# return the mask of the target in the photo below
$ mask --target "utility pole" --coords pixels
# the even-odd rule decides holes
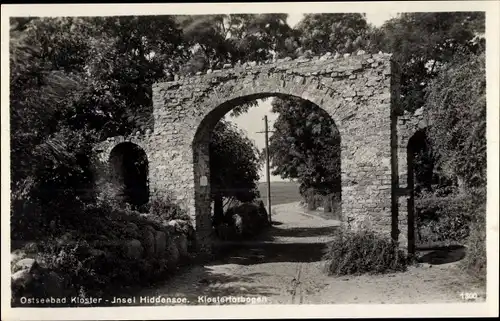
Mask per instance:
[[[264,135],[265,133],[265,148],[266,170],[267,192],[267,203],[269,219],[269,222],[272,223],[271,212],[271,193],[270,172],[270,165],[269,144],[269,137],[268,120],[267,116],[268,115],[264,116],[265,128]],[[257,133],[261,133],[263,132],[259,132]]]

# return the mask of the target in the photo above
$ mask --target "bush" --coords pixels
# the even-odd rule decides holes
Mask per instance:
[[[416,200],[415,205],[417,214],[416,216],[417,228],[421,243],[440,242],[463,242],[468,237],[472,220],[480,203],[481,197],[473,193],[463,193],[459,194],[453,194],[446,197],[438,197],[432,194],[425,194],[420,198]]]
[[[466,255],[461,263],[461,267],[470,275],[474,278],[480,281],[485,281],[486,277],[487,256],[486,251],[486,212],[485,191],[481,191],[478,193],[473,194],[475,198],[480,204],[473,210],[473,218],[470,227],[470,232],[465,244],[466,248]]]
[[[73,295],[77,295],[79,290],[93,289],[95,294],[105,284],[107,280],[103,280],[96,272],[93,268],[92,263],[95,258],[90,252],[90,245],[84,240],[76,240],[65,237],[58,239],[54,238],[41,242],[37,244],[38,252],[35,256],[36,262],[29,272],[37,276],[33,278],[37,281],[31,283],[27,288],[21,289],[15,293],[14,297],[18,297],[28,295],[42,296],[47,295],[46,291],[50,290],[44,282],[44,278],[51,273],[55,273],[63,280],[63,284],[65,291],[69,290],[69,294]]]
[[[259,234],[265,227],[269,225],[268,216],[266,209],[261,200],[250,203],[245,203],[235,206],[229,208],[224,215],[224,219],[219,225],[215,227],[219,237],[225,239],[248,238]]]
[[[482,219],[471,224],[471,232],[465,245],[466,247],[466,255],[461,263],[461,267],[470,275],[480,281],[485,281],[486,277],[487,257],[486,250],[486,223],[484,219]]]
[[[324,258],[327,262],[327,271],[329,275],[334,275],[338,276],[342,275],[372,273],[381,273],[401,271],[405,271],[409,262],[408,258],[404,252],[398,248],[396,243],[389,239],[383,237],[372,231],[366,230],[360,231],[356,231],[340,228],[334,236],[325,253]]]
[[[11,240],[21,241],[24,240],[32,240],[37,239],[46,235],[48,225],[45,221],[43,214],[39,206],[25,199],[17,199],[12,196],[11,203],[11,213],[10,217],[11,235]]]
[[[304,199],[308,210],[315,210],[319,207],[323,207],[324,205],[324,196],[318,194],[316,190],[313,188],[308,188],[303,194]]]
[[[175,219],[189,221],[190,219],[189,215],[186,211],[182,209],[169,198],[163,200],[155,199],[150,202],[149,207],[149,213],[156,217],[166,221],[177,220]]]

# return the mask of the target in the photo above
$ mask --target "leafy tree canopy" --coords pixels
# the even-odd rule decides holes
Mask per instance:
[[[272,111],[280,114],[274,125],[275,130],[270,139],[270,155],[274,175],[280,175],[284,178],[298,179],[301,184],[301,191],[311,187],[322,194],[327,194],[340,189],[340,136],[336,127],[329,115],[311,102],[295,98],[275,99],[272,104]]]
[[[399,64],[401,68],[401,89],[403,106],[406,110],[413,111],[424,105],[425,89],[436,75],[443,63],[451,61],[456,53],[463,51],[478,52],[484,51],[484,39],[479,36],[484,33],[485,13],[477,12],[434,12],[432,13],[404,13],[386,22],[380,29],[373,32],[371,36],[371,47],[373,51],[382,51],[392,53],[394,58]]]
[[[257,183],[259,179],[259,169],[262,164],[259,152],[254,142],[247,137],[243,132],[230,122],[220,120],[216,126],[212,134],[209,151],[210,155],[211,188],[214,195],[230,198],[235,198],[242,201],[245,199],[257,196]]]

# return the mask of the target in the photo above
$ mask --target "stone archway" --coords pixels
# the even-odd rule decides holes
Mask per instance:
[[[397,239],[398,227],[393,225],[397,218],[397,207],[393,206],[397,187],[398,166],[394,168],[394,150],[392,142],[394,138],[393,114],[396,108],[396,95],[398,83],[397,70],[391,62],[389,54],[356,56],[340,59],[315,59],[283,61],[255,66],[241,66],[154,85],[153,94],[155,128],[153,133],[145,137],[152,149],[150,161],[151,191],[153,197],[161,197],[166,193],[173,193],[181,205],[188,209],[196,228],[200,247],[209,247],[211,230],[210,213],[208,150],[209,132],[222,117],[235,106],[244,102],[271,96],[295,96],[309,101],[324,109],[335,122],[342,138],[342,209],[353,221],[351,225],[356,226],[368,224]]]
[[[114,137],[96,146],[99,161],[106,161],[112,148],[120,142],[127,141],[135,142],[145,150],[149,161],[149,182],[151,199],[169,198],[188,211],[196,230],[199,251],[210,252],[211,244],[211,232],[209,192],[209,172],[208,145],[210,130],[231,108],[248,101],[271,96],[292,96],[307,100],[325,110],[335,123],[341,137],[341,170],[343,219],[348,220],[354,228],[367,225],[399,242],[406,248],[408,192],[407,179],[407,151],[408,139],[422,122],[422,115],[403,113],[398,105],[399,91],[399,68],[392,62],[390,54],[362,55],[339,58],[326,55],[322,57],[291,59],[282,59],[264,64],[248,63],[221,70],[212,70],[189,77],[177,77],[176,81],[153,84],[153,130],[148,129],[129,137]]]

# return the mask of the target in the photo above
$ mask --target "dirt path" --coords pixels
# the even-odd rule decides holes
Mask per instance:
[[[303,213],[296,203],[276,205],[273,219],[276,223],[269,232],[257,241],[246,242],[240,249],[232,251],[229,256],[202,266],[194,266],[182,272],[164,284],[140,291],[139,296],[187,297],[189,304],[209,304],[209,297],[214,300],[218,297],[235,296],[249,298],[263,297],[269,304],[383,303],[424,303],[461,302],[460,292],[477,292],[480,299],[484,297],[485,289],[479,289],[470,285],[465,275],[459,271],[455,263],[436,265],[423,264],[417,267],[410,267],[407,272],[375,276],[371,275],[340,277],[330,277],[323,271],[324,263],[321,259],[325,244],[340,222],[326,219]]]

